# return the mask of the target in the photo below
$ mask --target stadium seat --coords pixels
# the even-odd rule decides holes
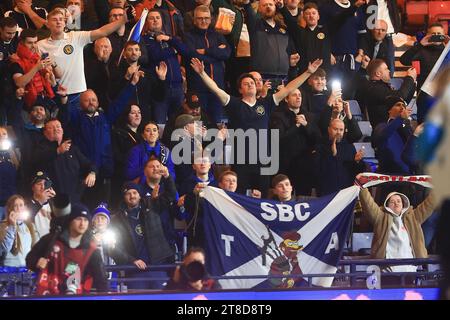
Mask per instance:
[[[357,142],[353,144],[355,148],[357,152],[358,151],[361,149],[365,150],[364,151],[364,154],[363,159],[366,160],[376,160],[375,151],[372,147],[371,143],[365,142]]]
[[[372,133],[372,127],[369,121],[358,121],[358,125],[363,135],[363,136],[361,139],[361,141],[366,141],[370,140]]]
[[[361,109],[357,100],[348,100],[351,112],[353,117],[355,117],[356,120],[359,121],[363,120],[363,115]]]
[[[368,248],[370,251],[373,235],[373,233],[353,233],[352,236],[351,248],[353,253],[362,252],[367,250]]]
[[[398,90],[401,86],[403,82],[403,78],[392,78],[390,83],[392,87],[396,90]]]
[[[357,142],[352,144],[355,146],[356,151],[358,151],[363,148],[364,152],[363,161],[366,165],[366,169],[369,171],[373,172],[377,172],[378,166],[378,159],[376,159],[375,152],[370,142]]]

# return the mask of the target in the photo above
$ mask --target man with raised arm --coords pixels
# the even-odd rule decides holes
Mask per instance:
[[[256,130],[256,144],[251,139],[246,139],[245,148],[245,162],[232,165],[234,170],[240,178],[239,193],[247,189],[258,189],[266,192],[269,187],[269,181],[268,176],[261,175],[260,169],[264,166],[259,159],[254,163],[250,163],[249,158],[256,158],[248,154],[251,149],[253,154],[259,151],[253,147],[264,144],[262,143],[257,144],[261,134],[265,134],[264,130],[269,130],[269,120],[272,113],[282,100],[290,93],[306,81],[310,75],[316,71],[318,67],[322,64],[322,60],[316,60],[308,65],[308,69],[274,94],[268,94],[266,97],[258,99],[256,95],[256,84],[252,75],[247,73],[241,75],[238,80],[237,85],[241,98],[231,96],[223,90],[219,88],[215,82],[206,73],[202,62],[196,58],[191,59],[191,66],[195,72],[197,72],[205,84],[219,99],[224,107],[225,105],[230,121],[230,126],[234,129],[243,129],[248,135],[252,130]]]
[[[106,37],[117,30],[126,23],[126,17],[107,24],[98,29],[90,31],[79,31],[63,32],[66,26],[64,10],[56,8],[48,14],[46,25],[50,32],[50,37],[42,40],[38,42],[39,51],[44,55],[49,55],[55,63],[55,67],[59,66],[62,71],[60,84],[67,88],[67,93],[69,96],[69,104],[79,107],[79,94],[87,90],[84,70],[84,63],[83,50],[86,45],[93,42],[99,38]]]

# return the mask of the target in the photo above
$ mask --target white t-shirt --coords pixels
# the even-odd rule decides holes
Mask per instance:
[[[387,24],[388,25],[387,32],[389,34],[394,33],[394,28],[390,17],[388,8],[386,0],[377,0],[378,10],[378,14],[377,19],[380,20],[384,20]]]
[[[45,52],[50,54],[49,55],[63,71],[63,73],[60,84],[67,88],[69,94],[81,93],[87,90],[84,69],[84,65],[83,50],[86,45],[92,42],[91,40],[90,31],[73,31],[68,33],[64,33],[64,39],[56,40],[49,38],[44,39],[38,42],[39,51],[43,53]]]
[[[51,213],[51,209],[49,204],[47,203],[38,211],[34,219],[35,219],[35,226],[39,239],[50,232]]]

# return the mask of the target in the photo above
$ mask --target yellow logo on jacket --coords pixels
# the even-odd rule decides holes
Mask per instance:
[[[74,51],[74,47],[71,45],[66,45],[65,47],[64,45],[63,52],[67,55],[69,55],[73,53]]]
[[[137,233],[139,236],[143,236],[143,229],[141,224],[138,224],[135,228],[136,235]]]
[[[265,110],[264,106],[258,106],[256,109],[256,113],[260,116],[264,115],[265,114]]]

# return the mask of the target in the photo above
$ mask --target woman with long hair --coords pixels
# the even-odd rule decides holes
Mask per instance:
[[[140,107],[135,104],[130,104],[124,111],[114,127],[112,131],[112,146],[113,150],[115,174],[112,180],[112,191],[113,195],[111,204],[112,208],[116,208],[121,198],[121,188],[125,180],[125,171],[127,160],[127,156],[130,150],[135,146],[141,143],[142,139],[138,131],[142,121],[142,116]]]
[[[6,219],[0,222],[0,266],[17,267],[22,267],[26,266],[25,258],[30,251],[32,247],[37,241],[38,237],[33,224],[30,220],[29,213],[26,208],[24,198],[19,195],[13,195],[6,201]]]
[[[152,121],[150,121],[141,127],[141,135],[143,142],[131,149],[128,156],[128,160],[126,165],[125,172],[126,179],[138,183],[140,179],[144,177],[144,168],[147,161],[152,156],[156,157],[162,164],[168,168],[170,176],[175,180],[175,172],[174,165],[172,161],[170,151],[164,144],[160,142],[159,135],[159,129],[157,123]]]

